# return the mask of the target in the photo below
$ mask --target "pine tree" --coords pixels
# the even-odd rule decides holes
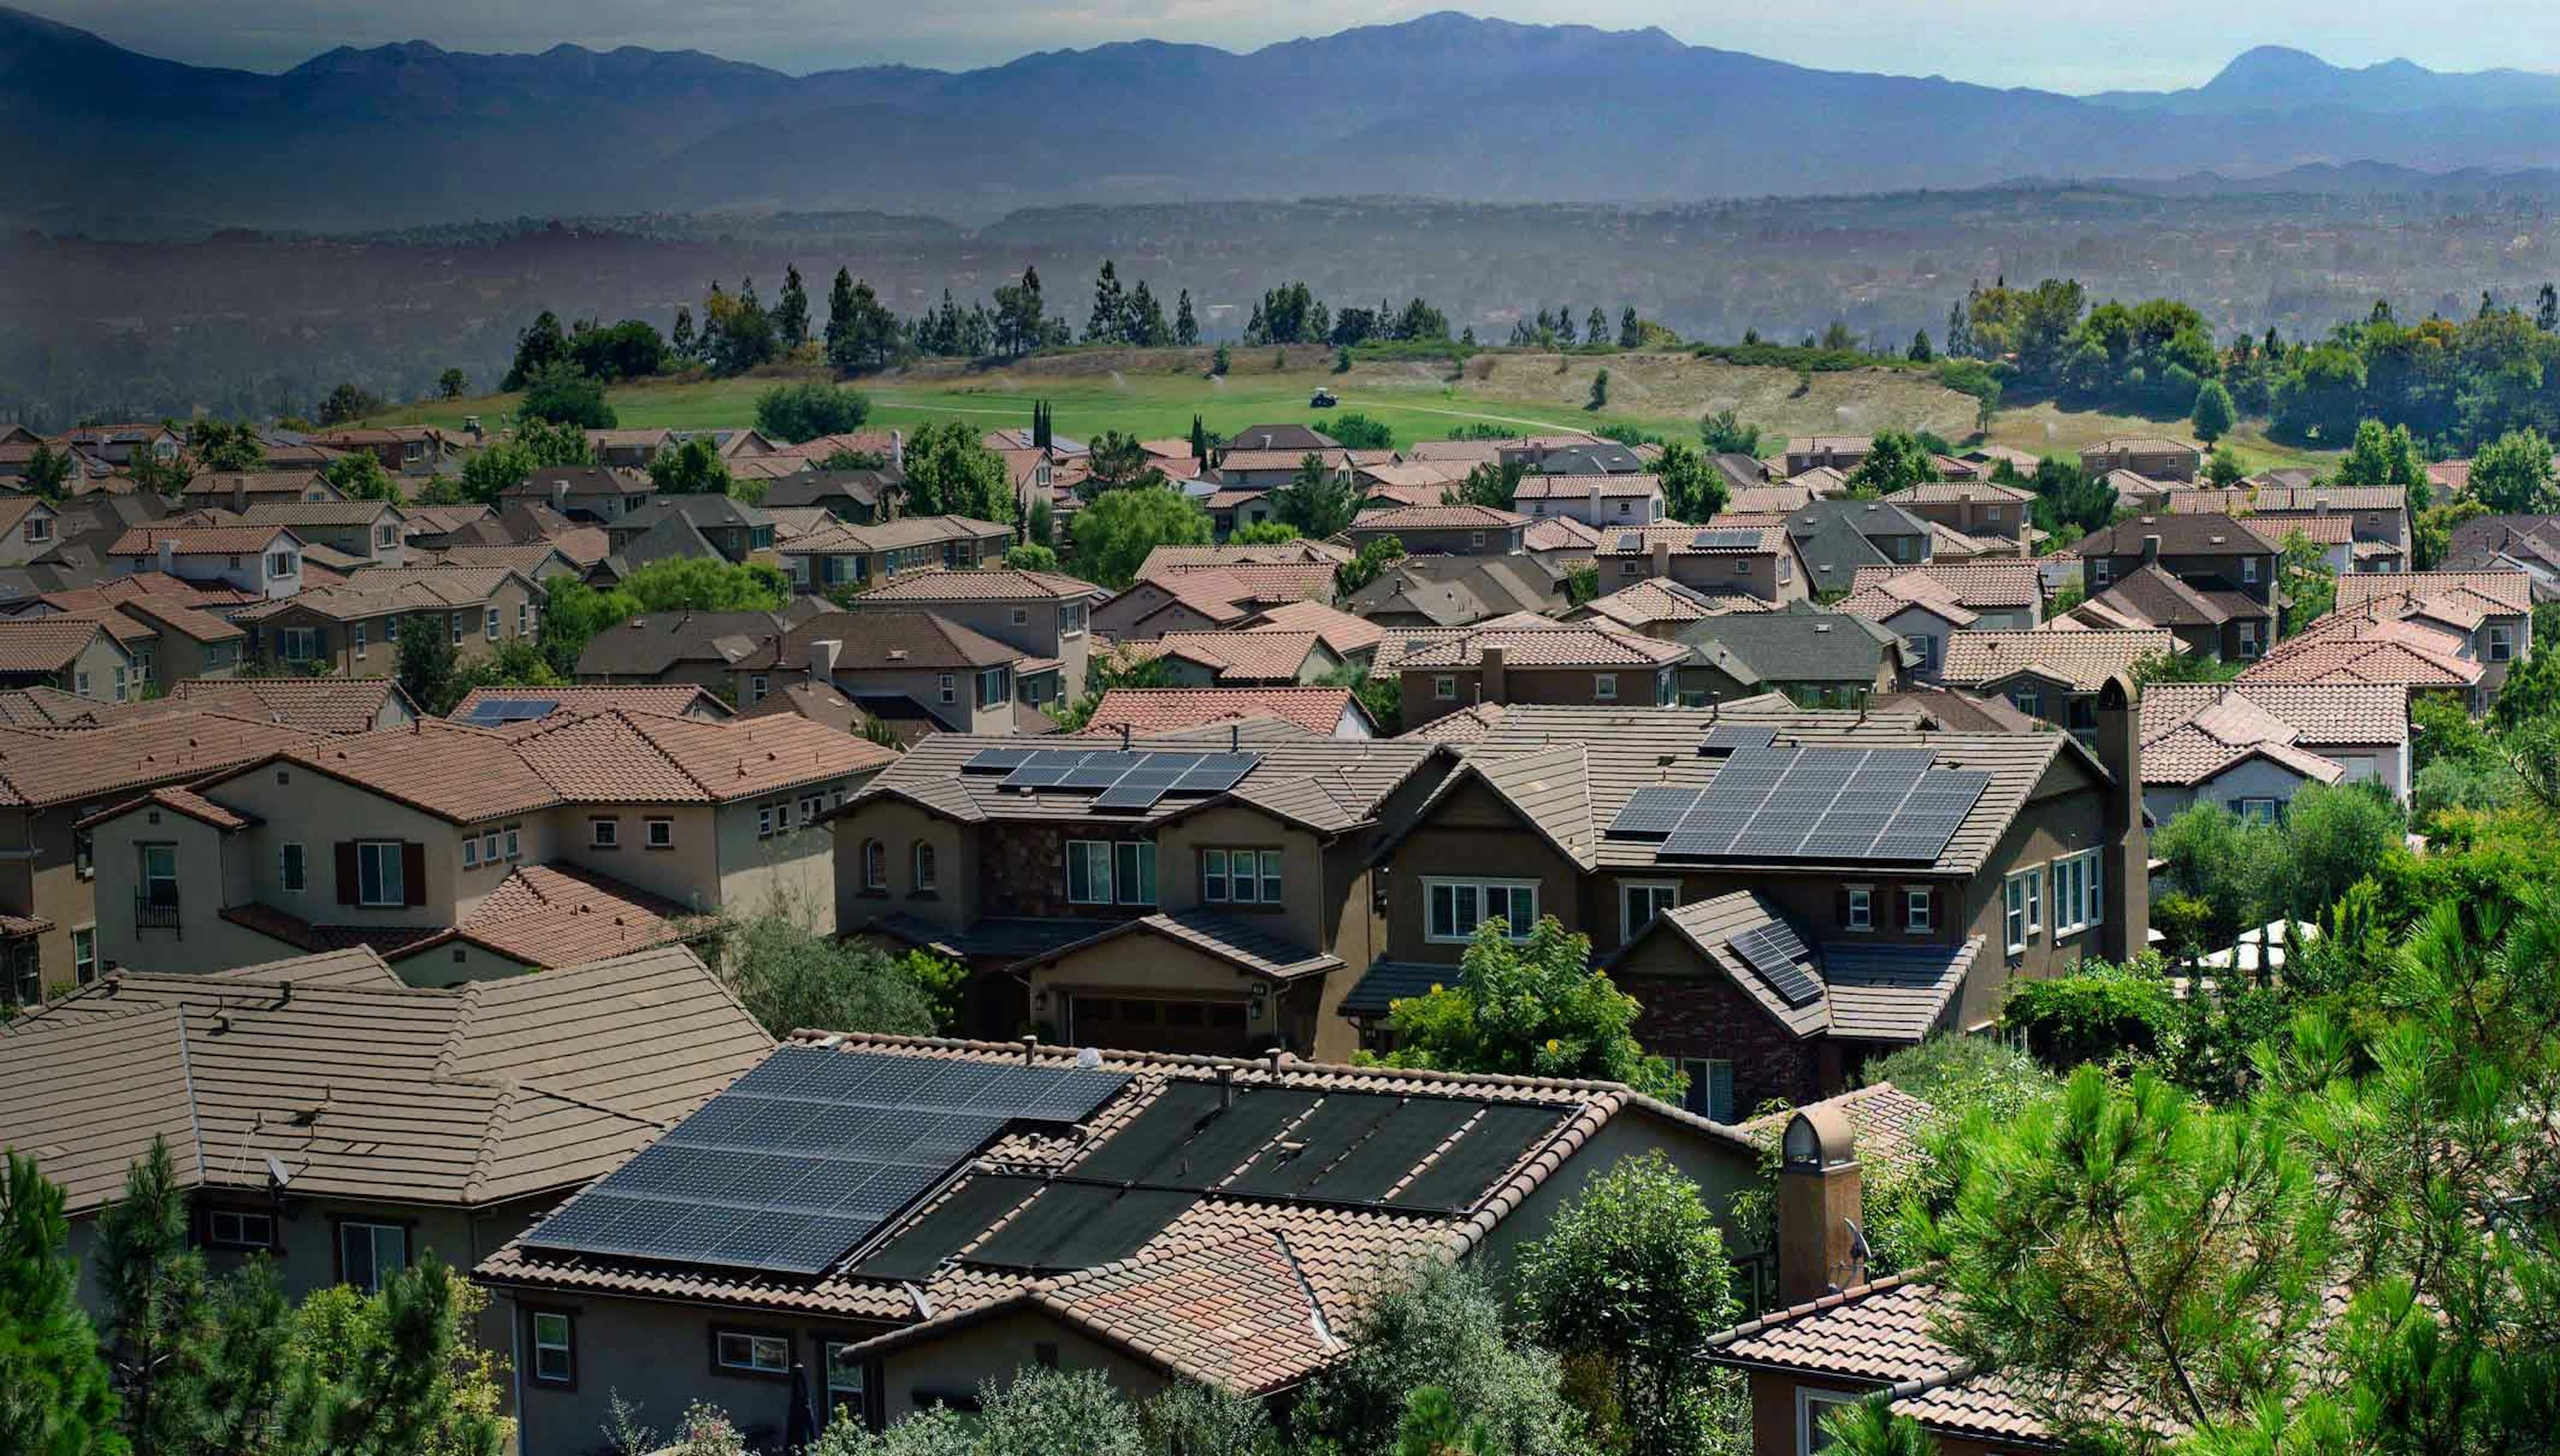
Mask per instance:
[[[2536,326],[2544,332],[2560,331],[2560,288],[2555,288],[2554,284],[2547,282],[2541,286],[2538,297],[2536,315]]]
[[[1193,458],[1203,469],[1207,468],[1209,447],[1202,417],[1197,412],[1192,425],[1191,436]]]
[[[785,282],[772,313],[773,328],[785,350],[795,349],[807,342],[809,336],[810,304],[802,278],[795,265],[787,265]]]
[[[454,1456],[497,1456],[502,1439],[496,1421],[457,1410],[451,1398],[456,1343],[453,1282],[444,1264],[431,1252],[392,1277],[382,1292],[381,1335],[386,1348],[356,1363],[328,1416],[327,1449],[336,1456],[413,1456],[427,1433],[450,1440]]]
[[[1124,308],[1123,336],[1128,343],[1141,347],[1159,347],[1168,342],[1170,334],[1161,306],[1147,282],[1141,279],[1129,295]]]
[[[201,1373],[194,1394],[192,1448],[206,1456],[315,1456],[320,1448],[324,1393],[310,1367],[294,1353],[295,1313],[284,1295],[272,1261],[257,1257],[214,1287],[207,1330],[200,1337],[192,1361]]]
[[[828,355],[832,361],[845,349],[847,333],[855,327],[855,304],[852,279],[848,269],[841,266],[830,287],[828,319],[824,335]]]
[[[1606,342],[1608,334],[1608,325],[1604,311],[1596,304],[1590,311],[1585,323],[1584,336],[1587,343],[1597,346]]]
[[[1093,308],[1085,333],[1086,343],[1119,342],[1126,338],[1126,303],[1113,261],[1107,258],[1101,264],[1096,281]]]
[[[93,1269],[106,1314],[103,1341],[123,1404],[124,1427],[138,1452],[155,1453],[175,1449],[191,1425],[192,1351],[206,1316],[203,1256],[189,1247],[189,1200],[178,1183],[166,1141],[156,1135],[148,1151],[129,1168],[123,1196],[101,1213]]]
[[[1639,347],[1643,340],[1643,331],[1635,309],[1630,305],[1622,310],[1618,343],[1621,348],[1632,349]]]
[[[689,306],[680,305],[677,311],[669,345],[671,354],[679,360],[690,362],[697,358],[698,348],[692,311]]]
[[[1190,294],[1187,288],[1180,291],[1174,327],[1174,342],[1181,347],[1194,347],[1200,342],[1199,329]]]
[[[124,1456],[128,1445],[115,1427],[118,1405],[95,1333],[76,1297],[77,1266],[67,1254],[68,1233],[63,1191],[43,1178],[36,1163],[13,1150],[6,1154],[6,1184],[0,1187],[0,1450],[31,1454],[80,1453],[83,1456]]]

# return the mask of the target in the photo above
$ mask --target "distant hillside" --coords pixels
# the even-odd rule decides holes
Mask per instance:
[[[1147,41],[1035,55],[970,73],[873,67],[798,78],[694,52],[559,47],[534,55],[474,55],[420,43],[331,51],[278,76],[199,68],[133,54],[80,30],[0,7],[0,145],[13,160],[8,217],[59,229],[144,215],[230,225],[344,231],[487,219],[746,209],[872,209],[980,223],[1024,206],[1385,194],[1469,201],[1613,202],[1969,187],[2014,178],[2250,176],[2303,166],[2366,162],[2431,171],[2560,165],[2560,78],[2506,71],[2447,76],[2401,62],[2347,71],[2293,50],[2252,50],[2202,88],[2082,97],[1911,78],[1820,71],[1679,42],[1662,32],[1523,25],[1446,13],[1236,53]]]

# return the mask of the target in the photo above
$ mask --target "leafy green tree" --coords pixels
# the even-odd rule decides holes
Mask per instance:
[[[755,407],[756,428],[767,436],[796,443],[830,434],[849,432],[860,428],[869,416],[869,400],[859,392],[813,381],[776,385],[758,395]]]
[[[346,499],[380,501],[398,503],[402,499],[397,483],[374,453],[358,449],[328,462],[321,473]]]
[[[2476,452],[2470,476],[2472,496],[2494,514],[2549,513],[2560,500],[2553,487],[2553,449],[2547,438],[2533,429],[2512,430]]]
[[[1593,1415],[1623,1431],[1624,1449],[1638,1456],[1684,1456],[1705,1449],[1701,1436],[1716,1423],[1709,1406],[1737,1404],[1734,1380],[1706,1363],[1707,1341],[1735,1320],[1734,1271],[1718,1227],[1695,1187],[1657,1150],[1616,1164],[1558,1212],[1543,1238],[1522,1246],[1518,1259],[1519,1305],[1530,1335],[1568,1361],[1590,1361],[1603,1372],[1612,1396]]]
[[[518,409],[525,418],[586,429],[614,428],[618,416],[606,401],[603,386],[566,363],[551,365],[529,379]]]
[[[129,1168],[122,1197],[99,1214],[93,1273],[106,1314],[101,1334],[122,1402],[126,1434],[139,1451],[157,1452],[176,1448],[190,1427],[193,1368],[188,1358],[205,1316],[205,1270],[202,1256],[189,1246],[190,1201],[177,1179],[166,1141],[155,1135],[148,1151]]]
[[[1005,460],[985,446],[978,432],[958,420],[927,422],[914,431],[905,448],[905,471],[910,515],[950,514],[998,523],[1015,522],[1020,510]]]
[[[580,374],[599,382],[645,378],[661,372],[669,356],[666,342],[654,327],[642,320],[626,319],[606,328],[582,323],[573,328],[569,343],[569,361]]]
[[[1360,548],[1354,558],[1336,568],[1336,589],[1339,596],[1348,598],[1374,581],[1388,564],[1402,559],[1406,553],[1399,539],[1391,536],[1375,538]]]
[[[716,376],[734,377],[770,361],[780,349],[771,318],[755,299],[751,280],[746,280],[736,295],[726,294],[716,281],[704,303],[700,350],[706,364]]]
[[[1150,1456],[1280,1456],[1279,1435],[1262,1401],[1188,1380],[1171,1385],[1144,1406],[1141,1413],[1142,1434]]]
[[[1497,1456],[1493,1437],[1485,1423],[1462,1412],[1448,1391],[1437,1385],[1426,1385],[1409,1392],[1392,1456]]]
[[[1230,533],[1228,544],[1239,546],[1278,545],[1304,539],[1296,527],[1280,521],[1268,520],[1250,523]]]
[[[0,1190],[0,1456],[122,1456],[130,1449],[118,1421],[120,1408],[96,1335],[76,1296],[77,1264],[67,1253],[69,1233],[63,1191],[42,1177],[36,1161],[12,1149],[6,1152],[6,1183]]]
[[[1385,450],[1394,448],[1393,432],[1389,424],[1359,411],[1347,411],[1335,415],[1328,421],[1324,432],[1348,447],[1356,449]]]
[[[1702,443],[1709,453],[1733,453],[1757,456],[1763,441],[1759,427],[1742,422],[1733,409],[1727,408],[1702,416],[1699,427]]]
[[[2230,448],[2217,448],[2205,464],[2205,483],[2216,487],[2227,488],[2238,485],[2249,473],[2239,456]]]
[[[187,450],[202,470],[224,472],[253,471],[261,466],[264,455],[263,444],[255,430],[244,422],[232,422],[205,416],[189,426]]]
[[[1724,509],[1730,495],[1723,475],[1697,450],[1680,441],[1666,442],[1654,464],[1654,472],[1662,483],[1667,516],[1673,520],[1694,524],[1701,523]]]
[[[439,376],[437,385],[439,398],[450,401],[463,398],[468,392],[468,377],[460,368],[447,367]]]
[[[2208,379],[2198,387],[2189,416],[2190,426],[2196,437],[2210,444],[2228,434],[2237,422],[2237,411],[2228,390],[2221,381]]]
[[[1916,330],[1905,356],[1909,361],[1919,363],[1930,363],[1935,361],[1936,353],[1926,329]]]
[[[1214,348],[1209,372],[1212,377],[1222,378],[1228,374],[1231,362],[1229,351],[1227,345],[1221,344]]]
[[[1851,496],[1870,498],[1937,479],[1937,467],[1926,446],[1913,434],[1905,430],[1885,429],[1875,434],[1870,451],[1849,475],[1846,489]]]
[[[1941,1109],[1959,1113],[1986,1106],[2003,1119],[2055,1089],[2053,1082],[2031,1056],[2001,1039],[1941,1032],[1868,1062],[1860,1074],[1868,1086],[1886,1082]]]
[[[2086,1063],[2106,1062],[2124,1053],[2143,1058],[2160,1051],[2174,1019],[2169,987],[2149,965],[2118,966],[2086,961],[2071,973],[2050,979],[2015,981],[2001,1012],[2001,1028],[2021,1036],[2034,1055],[2048,1067],[2066,1069]]]
[[[1589,937],[1565,930],[1553,916],[1544,916],[1516,943],[1514,926],[1496,916],[1476,927],[1454,985],[1437,985],[1427,994],[1394,1002],[1387,1020],[1396,1048],[1379,1059],[1383,1064],[1495,1073],[1620,1080],[1652,1095],[1677,1099],[1684,1080],[1667,1059],[1645,1053],[1631,1031],[1641,1007],[1591,964]]]
[[[592,443],[586,432],[587,427],[568,421],[528,419],[521,422],[515,432],[515,441],[523,447],[534,469],[596,464]]]
[[[351,382],[341,382],[324,398],[318,412],[319,422],[325,426],[351,423],[382,410],[386,406],[383,400]]]
[[[337,1386],[326,1421],[326,1449],[337,1456],[497,1456],[505,1444],[507,1423],[494,1412],[499,1393],[483,1362],[473,1356],[467,1315],[477,1291],[429,1250],[415,1263],[393,1274],[365,1312],[360,1341],[343,1361],[329,1361]]]
[[[57,451],[47,442],[39,442],[29,458],[23,477],[29,490],[43,499],[56,502],[66,497],[74,465],[70,453]]]
[[[1010,568],[1053,572],[1059,569],[1059,560],[1055,551],[1046,546],[1025,543],[1009,548],[1003,556],[1003,565]]]
[[[1087,343],[1121,342],[1125,340],[1124,318],[1126,299],[1112,260],[1105,257],[1100,266],[1096,280],[1094,301],[1085,334]]]
[[[1845,1456],[1935,1456],[1940,1449],[1934,1438],[1911,1417],[1892,1414],[1888,1398],[1871,1397],[1838,1409],[1825,1419],[1824,1430],[1830,1441],[1823,1449]]]
[[[1170,668],[1161,657],[1133,661],[1115,652],[1098,652],[1089,659],[1085,692],[1071,704],[1061,699],[1044,710],[1064,732],[1077,732],[1087,726],[1106,693],[1115,688],[1161,688],[1174,686]]]
[[[546,600],[538,633],[538,643],[554,673],[572,678],[585,645],[597,633],[630,618],[643,610],[637,598],[624,589],[599,589],[574,576],[562,574],[546,584]]]
[[[1088,443],[1087,480],[1079,492],[1089,499],[1110,491],[1131,488],[1162,488],[1169,482],[1139,439],[1120,430],[1105,430]]]
[[[2340,485],[2370,487],[2397,485],[2405,487],[2424,484],[2424,466],[2406,426],[2387,426],[2373,418],[2358,423],[2352,444],[2333,472],[2333,480]],[[2423,508],[2424,502],[2412,502],[2412,509]]]
[[[469,501],[494,507],[504,492],[526,482],[538,466],[532,451],[519,440],[498,440],[472,454],[463,464],[459,479],[459,490]]]
[[[192,476],[190,464],[184,454],[165,461],[147,449],[132,453],[125,470],[137,492],[153,494],[174,500],[180,496]]]
[[[761,563],[732,564],[719,558],[687,557],[650,563],[625,576],[611,595],[628,596],[640,611],[778,611],[790,602],[790,583],[777,568]]]
[[[2294,635],[2334,608],[2337,593],[2336,568],[2327,561],[2324,548],[2297,529],[2287,536],[2280,560],[2280,580],[2285,600],[2283,609],[2284,631]]]
[[[446,689],[455,704],[476,688],[560,686],[568,679],[554,669],[541,647],[532,638],[505,638],[495,647],[458,665]]]
[[[205,1323],[191,1357],[199,1371],[191,1404],[192,1425],[186,1449],[208,1456],[319,1456],[325,1391],[294,1353],[295,1311],[285,1298],[273,1260],[257,1256],[214,1285]]]
[[[1207,515],[1195,503],[1174,490],[1141,488],[1108,492],[1078,513],[1073,522],[1074,559],[1081,575],[1115,589],[1129,585],[1149,554],[1159,546],[1208,544],[1214,531]]]
[[[1049,502],[1044,496],[1034,499],[1026,516],[1024,534],[1026,544],[1037,546],[1055,552],[1054,514]]]
[[[787,264],[785,281],[772,312],[773,330],[780,348],[785,352],[797,349],[809,340],[810,304],[804,282],[795,264]]]
[[[1519,460],[1481,462],[1471,467],[1458,487],[1443,492],[1444,502],[1483,505],[1507,510],[1512,508],[1520,484],[1526,474],[1526,465]]]
[[[1292,1434],[1302,1446],[1350,1453],[1393,1450],[1403,1425],[1411,1392],[1428,1385],[1446,1391],[1457,1409],[1485,1425],[1495,1451],[1517,1456],[1576,1456],[1586,1451],[1581,1416],[1561,1394],[1562,1370],[1554,1354],[1509,1337],[1500,1296],[1476,1271],[1432,1258],[1398,1270],[1405,1277],[1371,1302],[1345,1359],[1316,1376],[1291,1416]]]
[[[728,933],[727,978],[742,1005],[771,1033],[782,1037],[798,1027],[930,1036],[938,1029],[933,1000],[900,958],[858,942],[840,941],[807,930],[788,915],[775,909],[748,918]],[[881,846],[881,853],[893,860],[905,853],[905,846]]]
[[[448,623],[443,613],[414,613],[402,621],[395,676],[400,687],[421,712],[440,718],[461,695],[453,690],[456,657]]]
[[[527,388],[529,383],[546,369],[568,361],[567,340],[558,315],[545,308],[530,325],[519,333],[517,350],[510,368],[500,385],[503,391],[513,392]]]
[[[1326,540],[1350,526],[1358,513],[1360,496],[1347,470],[1337,468],[1322,455],[1312,451],[1305,454],[1292,478],[1272,494],[1272,505],[1276,518],[1309,539]]]
[[[657,490],[664,495],[708,494],[731,495],[736,484],[723,458],[709,435],[696,434],[674,448],[660,451],[649,463],[648,473]]]
[[[1590,386],[1584,408],[1588,411],[1596,411],[1606,407],[1609,398],[1609,372],[1605,367],[1596,372]]]

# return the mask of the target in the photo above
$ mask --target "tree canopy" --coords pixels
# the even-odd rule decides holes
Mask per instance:
[[[1160,487],[1117,490],[1106,493],[1077,513],[1072,522],[1073,555],[1078,570],[1089,579],[1115,589],[1128,585],[1153,549],[1169,545],[1205,545],[1213,539],[1210,519],[1198,505],[1175,490]]]

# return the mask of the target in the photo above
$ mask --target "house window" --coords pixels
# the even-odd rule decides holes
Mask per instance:
[[[1792,559],[1782,555],[1776,558],[1775,579],[1782,583],[1792,580]]]
[[[2260,578],[2260,560],[2253,556],[2241,558],[2241,579],[2244,584],[2256,584]]]
[[[1797,1448],[1798,1456],[1812,1456],[1831,1447],[1834,1441],[1824,1425],[1834,1414],[1858,1404],[1858,1397],[1844,1392],[1823,1392],[1800,1386],[1796,1388],[1798,1433]]]
[[[392,524],[386,522],[378,525],[375,535],[377,549],[388,549],[396,545],[396,530]]]
[[[1111,864],[1110,847],[1106,842],[1088,841],[1069,841],[1065,846],[1066,860],[1067,895],[1069,902],[1083,904],[1107,904],[1111,902]]]
[[[339,1224],[339,1239],[342,1281],[369,1295],[379,1292],[384,1282],[408,1263],[407,1228],[398,1224],[350,1221]]]
[[[216,1248],[265,1250],[274,1247],[274,1216],[267,1213],[216,1208],[207,1210],[205,1220],[205,1241]]]
[[[823,1346],[823,1372],[825,1384],[823,1417],[828,1420],[839,1418],[860,1422],[866,1418],[866,1362],[853,1354],[854,1346],[848,1343],[826,1342]]]
[[[134,656],[134,674],[136,682],[147,685],[153,680],[155,664],[155,648],[144,646],[136,649]]]
[[[97,971],[95,942],[96,934],[94,926],[75,929],[72,934],[72,944],[76,985],[84,987],[93,983]]]
[[[618,818],[598,817],[590,819],[591,837],[591,847],[601,849],[618,848]]]
[[[1029,608],[1017,606],[1010,610],[1010,620],[1012,625],[1023,626],[1028,625],[1029,615]]]
[[[386,619],[385,625],[385,637],[387,644],[397,644],[399,640],[400,619],[396,616]]]
[[[1847,887],[1843,928],[1853,931],[1870,931],[1873,927],[1873,893],[1871,888],[1860,886]]]
[[[462,865],[465,870],[476,868],[478,863],[478,837],[465,837],[462,843]]]
[[[2093,584],[2103,588],[2112,582],[2112,561],[2105,558],[2096,558],[2090,562],[2090,573]]]
[[[129,683],[128,678],[128,671],[126,667],[119,665],[112,668],[112,701],[121,704],[127,700]]]
[[[499,608],[491,606],[485,609],[485,625],[484,632],[487,640],[494,641],[499,639],[501,632],[501,614]]]
[[[1202,897],[1209,902],[1278,904],[1282,895],[1282,856],[1280,850],[1202,850]]]
[[[1087,605],[1081,601],[1061,605],[1058,615],[1059,633],[1061,637],[1082,635],[1087,627]]]
[[[862,848],[862,885],[865,891],[881,892],[886,891],[885,847],[880,840],[866,841]]]
[[[2492,662],[2507,662],[2512,656],[2513,644],[2511,628],[2500,624],[2491,624],[2487,629],[2486,660]]]
[[[358,902],[365,906],[392,907],[404,905],[406,901],[402,863],[402,845],[396,841],[365,841],[357,843],[358,881]]]
[[[298,842],[288,842],[279,847],[279,888],[286,892],[303,892],[307,885],[307,856],[305,846]]]
[[[351,626],[351,641],[354,654],[357,658],[366,657],[368,648],[368,626],[360,622]]]
[[[790,1343],[787,1337],[721,1330],[715,1335],[716,1363],[722,1370],[764,1375],[788,1375],[790,1361]]]
[[[75,679],[75,691],[77,696],[87,697],[90,691],[91,681],[89,672],[83,668],[76,672]]]
[[[39,948],[36,940],[29,938],[12,942],[7,949],[7,969],[4,998],[9,1004],[31,1007],[41,1004],[44,995]]]
[[[2006,949],[2013,954],[2022,952],[2031,937],[2041,930],[2041,890],[2042,874],[2040,867],[2008,876],[2003,885],[2003,906]]]
[[[977,708],[984,710],[1005,706],[1010,700],[1010,687],[1008,681],[1008,669],[1000,666],[979,671],[976,676]]]
[[[1593,680],[1593,702],[1613,702],[1617,700],[1617,676],[1613,674],[1595,674]]]
[[[1675,883],[1629,883],[1621,887],[1622,916],[1622,941],[1631,941],[1659,915],[1678,906],[1680,887]]]
[[[287,662],[302,663],[316,658],[320,653],[318,629],[310,627],[279,628],[276,635],[278,656]]]
[[[268,554],[266,561],[266,574],[271,577],[287,577],[295,574],[295,555],[287,550]]]
[[[1512,940],[1525,939],[1537,920],[1537,885],[1526,882],[1474,882],[1424,880],[1428,910],[1426,938],[1437,943],[1469,943],[1480,925],[1486,920],[1504,920]]]
[[[530,1343],[533,1353],[529,1374],[537,1383],[567,1386],[574,1383],[573,1323],[570,1316],[560,1312],[536,1310],[530,1314]]]
[[[955,704],[957,700],[955,675],[950,674],[940,674],[937,680],[938,701],[945,705]]]
[[[499,832],[491,829],[481,837],[481,857],[484,863],[493,865],[499,862],[501,839]]]
[[[138,846],[143,902],[153,909],[175,908],[179,901],[175,845],[167,844],[146,844]]]
[[[1735,1115],[1734,1101],[1733,1063],[1729,1059],[1711,1058],[1681,1058],[1680,1067],[1687,1081],[1682,1103],[1687,1110],[1720,1123],[1730,1122]]]
[[[2041,696],[2038,690],[2031,688],[2017,688],[2009,694],[2012,703],[2020,712],[2030,717],[2041,717]]]
[[[2054,932],[2057,938],[2094,926],[2102,921],[2101,886],[2102,870],[2099,852],[2093,850],[2052,861]]]
[[[2280,806],[2276,799],[2269,797],[2244,797],[2232,801],[2231,809],[2234,815],[2244,823],[2256,825],[2273,824],[2280,816]]]
[[[653,816],[644,819],[644,848],[654,850],[667,850],[673,848],[673,834],[674,822],[671,817]]]
[[[2243,657],[2253,658],[2261,654],[2261,625],[2253,620],[2243,619],[2237,623],[2238,654]]]
[[[24,539],[32,544],[49,542],[53,536],[53,521],[49,516],[33,515],[25,522]]]
[[[1934,927],[1934,890],[1926,886],[1905,889],[1905,928],[1912,932],[1926,932]]]
[[[452,644],[459,645],[464,641],[466,632],[464,615],[457,612],[449,615],[449,624]]]
[[[1114,883],[1117,903],[1151,905],[1157,902],[1156,876],[1156,846],[1151,842],[1132,842],[1115,845]]]
[[[1480,550],[1485,546],[1486,536],[1482,531],[1471,532],[1470,541],[1471,549]]]
[[[1433,678],[1433,696],[1435,701],[1449,702],[1457,700],[1457,681],[1454,676],[1440,675]]]
[[[505,860],[514,861],[520,857],[520,827],[510,825],[503,832]]]
[[[918,893],[933,892],[937,887],[937,869],[934,846],[925,842],[917,842],[913,847],[911,876],[912,890]]]

